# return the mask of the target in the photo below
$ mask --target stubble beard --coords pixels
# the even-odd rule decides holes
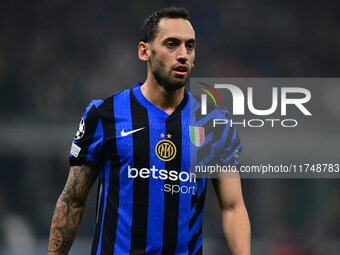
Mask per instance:
[[[189,70],[185,77],[173,77],[172,74],[172,69],[168,71],[167,71],[165,66],[163,62],[159,60],[159,59],[156,55],[154,49],[151,49],[151,59],[150,64],[152,73],[159,85],[163,87],[167,90],[177,90],[185,86],[186,83],[189,77]]]

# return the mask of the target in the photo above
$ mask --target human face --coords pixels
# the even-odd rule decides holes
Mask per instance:
[[[168,19],[162,18],[159,23],[154,40],[150,43],[151,47],[150,67],[152,73],[159,85],[163,86],[166,90],[176,90],[183,87],[187,82],[195,57],[195,47],[196,43],[195,38],[195,34],[190,22],[184,19]]]

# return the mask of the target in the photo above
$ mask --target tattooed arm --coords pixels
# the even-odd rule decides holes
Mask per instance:
[[[250,224],[246,208],[244,204],[242,193],[240,178],[232,177],[226,177],[222,178],[212,179],[212,182],[219,200],[220,205],[222,212],[222,228],[230,250],[232,255],[250,255],[251,251],[251,237]]]
[[[77,233],[82,219],[85,208],[85,203],[90,190],[99,173],[99,169],[96,165],[89,164],[71,167],[67,181],[63,191],[58,200],[56,206],[52,220],[48,248],[48,255],[63,255],[68,254],[69,251]]]

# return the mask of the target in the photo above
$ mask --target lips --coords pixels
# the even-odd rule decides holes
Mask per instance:
[[[174,66],[173,70],[176,74],[181,75],[186,75],[188,70],[188,67],[185,65],[179,65],[175,67]]]

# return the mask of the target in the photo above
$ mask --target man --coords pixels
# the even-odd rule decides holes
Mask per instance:
[[[99,175],[97,216],[91,254],[202,254],[202,223],[205,193],[207,183],[206,179],[200,179],[190,172],[189,154],[190,142],[189,130],[190,118],[189,103],[191,96],[184,89],[195,58],[195,33],[189,21],[189,15],[185,9],[171,7],[154,13],[143,24],[138,51],[139,58],[147,63],[147,78],[145,83],[138,83],[134,88],[117,93],[104,101],[100,100],[93,101],[86,109],[71,147],[70,158],[71,167],[68,179],[64,189],[57,202],[51,226],[48,254],[67,254],[77,233],[85,208],[85,202],[91,187]],[[250,254],[250,226],[241,191],[240,180],[236,178],[225,179],[221,178],[215,182],[222,211],[223,230],[232,254]]]

